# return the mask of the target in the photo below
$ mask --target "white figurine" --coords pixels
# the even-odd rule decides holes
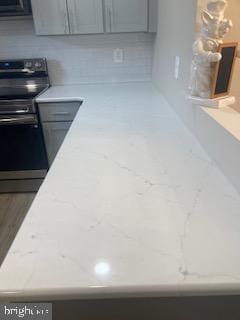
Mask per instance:
[[[230,30],[232,27],[232,21],[224,18],[224,13],[227,6],[227,1],[223,0],[209,0],[207,6],[208,11],[202,11],[202,25],[201,32],[199,38],[195,42],[193,46],[193,52],[194,58],[192,63],[191,78],[191,82],[190,87],[191,95],[203,98],[209,99],[211,95],[211,87],[214,68],[217,62],[221,60],[222,56],[219,52],[217,52],[219,45],[224,37]]]

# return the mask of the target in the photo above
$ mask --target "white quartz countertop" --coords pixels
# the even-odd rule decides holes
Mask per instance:
[[[206,154],[196,140],[175,115],[158,91],[149,82],[105,85],[86,85],[51,88],[39,98],[38,102],[84,100],[83,104],[58,155],[27,216],[0,270],[0,299],[18,300],[25,299],[37,299],[88,298],[196,295],[227,294],[240,294],[240,196]]]

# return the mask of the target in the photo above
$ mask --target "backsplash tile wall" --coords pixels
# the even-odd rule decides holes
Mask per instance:
[[[32,20],[0,20],[0,59],[46,57],[48,60],[49,71],[51,79],[51,83],[56,85],[67,84],[109,82],[136,81],[144,81],[151,80],[153,47],[154,34],[117,34],[66,36],[36,36],[34,32]],[[124,49],[124,63],[113,63],[113,50],[117,48]]]

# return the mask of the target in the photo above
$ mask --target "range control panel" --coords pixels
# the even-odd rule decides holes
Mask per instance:
[[[40,59],[34,59],[14,60],[1,60],[0,63],[0,71],[3,71],[8,72],[6,71],[13,72],[23,71],[40,72],[47,72],[47,66],[46,59],[42,58],[38,58]]]
[[[24,69],[27,69],[33,71],[47,71],[47,67],[46,60],[44,59],[30,59],[28,60],[24,60]]]

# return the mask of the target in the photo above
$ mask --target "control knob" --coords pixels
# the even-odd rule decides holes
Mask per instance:
[[[25,68],[29,69],[32,68],[33,65],[31,61],[26,61],[25,64]]]
[[[42,67],[42,63],[40,61],[36,61],[35,64],[35,68],[39,68],[38,69]]]

